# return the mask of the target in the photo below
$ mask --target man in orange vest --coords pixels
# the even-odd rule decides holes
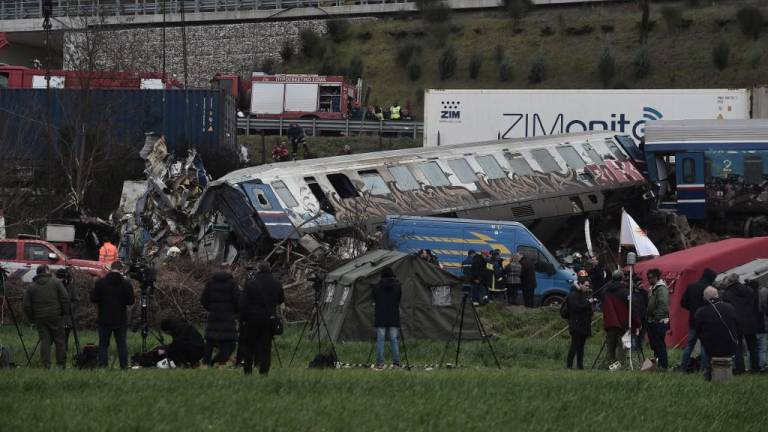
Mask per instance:
[[[107,240],[102,243],[101,249],[100,247],[99,252],[99,262],[109,266],[118,259],[118,251],[116,246],[109,241],[111,240]]]

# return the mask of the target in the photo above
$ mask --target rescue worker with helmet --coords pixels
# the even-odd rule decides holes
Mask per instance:
[[[586,292],[591,290],[591,284],[587,270],[580,270],[577,274],[577,279],[574,284],[575,288],[581,291]]]

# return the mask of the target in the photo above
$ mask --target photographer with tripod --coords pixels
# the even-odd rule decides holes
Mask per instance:
[[[240,299],[240,307],[241,321],[245,323],[244,373],[248,375],[252,374],[254,361],[259,365],[259,374],[263,376],[268,374],[271,364],[272,341],[278,324],[281,325],[277,312],[278,306],[282,306],[286,302],[282,284],[273,277],[269,263],[265,261],[259,261],[256,267],[256,272],[246,283]]]
[[[31,286],[25,291],[23,301],[25,314],[37,327],[41,345],[40,351],[42,364],[46,369],[50,369],[50,347],[52,343],[55,345],[57,366],[64,369],[66,361],[66,349],[64,333],[64,318],[68,315],[69,307],[69,297],[64,287],[60,281],[52,276],[47,265],[39,265]]]
[[[122,262],[116,261],[111,264],[111,271],[105,276],[97,281],[90,295],[91,301],[97,306],[99,343],[98,363],[99,367],[106,368],[108,364],[108,350],[111,337],[114,334],[121,369],[127,369],[128,365],[127,336],[128,323],[127,318],[127,307],[133,304],[135,300],[133,286],[122,274],[124,268]]]

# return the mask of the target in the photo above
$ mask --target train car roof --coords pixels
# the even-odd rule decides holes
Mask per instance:
[[[717,119],[707,120],[677,120],[669,121],[663,120],[647,122],[645,129],[645,145],[654,147],[645,150],[662,149],[665,144],[683,143],[688,144],[705,144],[720,143],[743,144],[768,144],[768,119],[735,119],[731,120]]]
[[[396,163],[401,161],[428,160],[434,158],[449,156],[463,157],[468,153],[484,151],[500,151],[507,149],[512,152],[589,141],[612,139],[617,134],[603,131],[535,137],[516,140],[497,140],[463,144],[457,144],[435,147],[420,147],[311,159],[267,164],[245,168],[231,172],[212,183],[217,184],[226,182],[234,184],[259,178],[276,178],[300,175],[311,175],[315,173],[331,172],[354,169],[356,170],[379,166],[383,163]]]
[[[389,220],[393,219],[417,222],[433,222],[457,224],[486,225],[498,225],[520,227],[527,229],[523,223],[512,221],[488,220],[484,220],[460,218],[433,217],[429,216],[391,215],[388,215],[386,219]]]

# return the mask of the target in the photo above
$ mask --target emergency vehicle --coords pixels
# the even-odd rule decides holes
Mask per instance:
[[[161,73],[155,72],[130,72],[96,71],[89,72],[61,70],[50,70],[50,88],[61,89],[80,89],[84,88],[99,89],[164,89],[183,88],[182,83]],[[5,89],[28,88],[41,89],[48,88],[48,83],[46,79],[46,69],[34,69],[21,66],[0,65],[0,90]]]
[[[9,277],[18,278],[27,283],[32,282],[38,266],[44,264],[48,265],[53,272],[64,267],[71,268],[77,271],[81,271],[95,278],[105,276],[108,269],[100,262],[77,259],[71,259],[52,244],[43,240],[20,239],[0,239],[0,266],[8,272]]]

